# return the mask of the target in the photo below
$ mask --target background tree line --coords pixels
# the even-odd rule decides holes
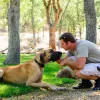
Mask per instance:
[[[36,46],[36,39],[35,34],[42,30],[48,30],[50,38],[49,41],[49,46],[53,48],[54,49],[56,49],[55,42],[55,33],[57,30],[59,35],[63,32],[69,31],[70,32],[74,33],[75,36],[77,32],[78,34],[79,32],[81,38],[82,33],[85,27],[86,27],[86,39],[96,43],[96,33],[97,35],[96,28],[96,24],[98,29],[99,28],[100,12],[99,8],[100,2],[99,0],[73,0],[75,1],[69,0],[26,0],[1,0],[0,7],[0,20],[1,18],[0,25],[0,29],[6,31],[8,31],[9,35],[9,41],[8,52],[7,57],[4,63],[7,64],[16,64],[20,63],[20,37],[19,37],[21,32],[31,32],[33,33],[34,47]]]

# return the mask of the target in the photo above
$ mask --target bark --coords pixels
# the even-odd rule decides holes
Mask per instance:
[[[94,3],[94,0],[84,0],[84,10],[85,14],[86,26],[86,39],[95,43],[96,43],[96,35],[97,37],[96,28],[96,15]]]
[[[35,1],[31,0],[32,4],[31,14],[32,26],[33,35],[33,39],[34,47],[36,47],[36,41],[35,30],[34,19],[33,12],[33,8],[34,4],[33,6],[34,2]]]
[[[19,64],[20,62],[20,45],[19,30],[19,26],[20,12],[20,0],[10,0],[10,6],[8,10],[8,29],[9,39],[8,43],[9,43],[8,48],[8,52],[5,62],[4,60],[4,64]]]
[[[77,0],[76,6],[77,12],[77,18],[79,29],[79,34],[80,40],[82,36],[81,37],[82,33],[82,30],[80,22],[80,18],[79,9],[79,0]]]

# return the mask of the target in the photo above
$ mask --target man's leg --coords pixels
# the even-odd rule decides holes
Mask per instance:
[[[89,80],[95,80],[99,78],[98,76],[91,75],[87,75],[83,74],[80,70],[75,70],[75,73],[77,77],[82,79]]]
[[[82,82],[78,84],[78,86],[72,88],[75,89],[82,89],[91,88],[93,86],[90,80],[84,79],[82,79]],[[78,59],[74,56],[67,58],[70,60],[76,60]]]
[[[75,70],[75,73],[77,77],[82,79],[82,82],[78,84],[78,86],[72,88],[75,89],[82,89],[91,88],[93,86],[90,80],[92,79],[89,77],[88,76],[88,80],[86,75],[82,75],[80,72],[80,71]]]
[[[82,82],[78,84],[79,85],[72,88],[74,89],[84,89],[91,88],[93,86],[90,80],[82,79]]]
[[[95,85],[93,89],[94,90],[100,90],[100,76],[99,78],[95,80]]]
[[[93,90],[100,90],[100,63],[89,63],[91,64],[86,64],[83,70],[79,71],[82,73],[80,74],[86,75],[87,78],[95,80],[95,84]],[[85,78],[85,77],[84,76],[84,78]]]
[[[100,77],[91,75],[87,76],[89,75],[84,75],[80,73],[82,72],[78,71],[75,71],[77,77],[83,79],[91,80],[95,80],[95,85],[93,89],[94,90],[100,90]],[[85,83],[84,82],[84,84],[85,84]],[[87,83],[87,85],[88,85],[88,84]]]

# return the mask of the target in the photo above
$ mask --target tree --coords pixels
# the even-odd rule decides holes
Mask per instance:
[[[36,41],[35,30],[34,19],[33,14],[33,10],[34,4],[33,6],[34,2],[35,1],[31,0],[32,4],[31,14],[32,24],[33,37],[34,48],[36,45]]]
[[[85,14],[86,26],[86,39],[95,43],[96,43],[96,34],[97,36],[96,31],[96,12],[95,11],[94,0],[84,0],[84,10]]]
[[[62,9],[61,8],[59,2],[59,0],[48,0],[48,4],[46,1],[47,0],[43,0],[43,1],[46,11],[47,22],[49,27],[49,35],[50,33],[49,39],[50,37],[49,42],[49,46],[53,48],[51,49],[56,49],[55,42],[55,37],[56,27],[60,17]],[[54,17],[52,20],[52,15],[50,15],[50,12],[53,8],[54,13]]]
[[[9,39],[8,43],[9,42],[8,48],[8,52],[5,62],[4,60],[4,64],[19,64],[20,62],[20,46],[19,31],[19,26],[20,12],[20,0],[10,0],[10,5],[8,11],[8,27]]]

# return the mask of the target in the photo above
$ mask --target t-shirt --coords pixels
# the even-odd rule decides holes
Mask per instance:
[[[92,42],[91,42],[87,40],[76,40],[76,45],[77,45],[75,50],[74,51],[70,50],[68,52],[68,56],[76,56],[78,58],[82,57],[86,57],[87,59],[86,63],[94,63],[92,62],[97,63],[95,62],[99,63],[100,61],[100,47]]]

